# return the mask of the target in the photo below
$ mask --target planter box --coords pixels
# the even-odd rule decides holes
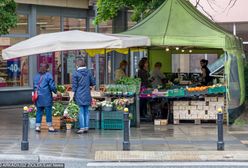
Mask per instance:
[[[61,121],[62,123],[61,117],[52,117],[52,124],[55,130],[56,129],[60,129],[62,124]],[[46,116],[43,116],[42,118],[41,129],[48,129],[48,127],[46,121]]]

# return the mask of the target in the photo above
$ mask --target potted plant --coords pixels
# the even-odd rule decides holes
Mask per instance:
[[[77,120],[78,116],[79,108],[74,102],[70,102],[66,109],[64,111],[64,122],[65,120],[67,130],[69,130],[72,128],[73,122],[74,124]]]
[[[28,110],[25,110],[28,112],[29,120],[29,127],[31,128],[35,128],[36,118],[36,107],[33,105],[28,106],[27,108],[23,107]]]

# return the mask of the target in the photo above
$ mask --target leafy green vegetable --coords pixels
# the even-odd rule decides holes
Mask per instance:
[[[64,93],[66,91],[66,87],[63,85],[58,85],[57,87],[57,91],[62,92],[60,93]]]
[[[64,105],[58,102],[55,102],[53,106],[53,108],[52,115],[56,117],[57,116],[63,116],[64,109],[65,109]]]
[[[77,106],[74,102],[70,102],[68,106],[67,105],[68,116],[71,118],[76,119],[78,117],[79,109],[78,104]]]

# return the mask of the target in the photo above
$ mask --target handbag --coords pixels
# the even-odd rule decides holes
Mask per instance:
[[[42,81],[43,77],[43,74],[40,78],[39,82],[38,83],[37,89],[33,92],[32,93],[32,102],[35,104],[38,99],[38,90],[37,90],[39,87]]]

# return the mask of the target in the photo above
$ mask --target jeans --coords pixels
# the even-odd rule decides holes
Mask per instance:
[[[85,105],[87,106],[80,106],[79,119],[80,129],[88,129],[89,127],[89,106]]]
[[[49,107],[37,107],[36,118],[36,126],[40,126],[41,125],[42,117],[44,109],[45,109],[46,115],[46,119],[47,125],[48,127],[52,126],[52,106],[47,106]]]

